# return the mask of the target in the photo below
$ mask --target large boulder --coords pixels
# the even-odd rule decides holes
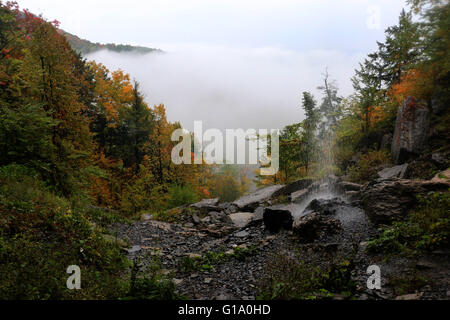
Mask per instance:
[[[232,214],[229,216],[235,227],[239,228],[240,229],[245,228],[253,221],[254,215],[253,213],[245,212],[238,212],[240,213],[236,213]]]
[[[340,205],[341,206],[346,204],[339,198],[335,198],[333,199],[316,199],[312,200],[305,210],[304,213],[308,213],[315,212],[319,213],[322,215],[332,215],[336,213]]]
[[[266,208],[264,212],[264,222],[266,229],[272,232],[279,232],[281,229],[290,230],[292,229],[293,219],[292,213],[288,210],[276,208],[275,206],[271,208]]]
[[[394,136],[391,149],[394,163],[399,164],[403,164],[412,156],[420,155],[426,148],[429,135],[430,121],[430,114],[428,108],[418,103],[415,98],[409,97],[405,101],[402,107],[398,111]]]
[[[299,204],[303,202],[308,196],[310,193],[310,189],[302,189],[304,190],[300,190],[291,194],[290,197],[291,202]]]
[[[431,155],[432,160],[437,166],[442,167],[446,165],[448,161],[448,154],[447,156],[442,153],[436,152]],[[444,168],[445,170],[445,167]]]
[[[388,180],[393,178],[397,178],[401,179],[405,178],[406,173],[409,165],[407,164],[403,164],[405,165],[394,166],[396,167],[388,168],[384,169],[377,174],[380,180]]]
[[[231,224],[233,223],[231,218],[226,214],[223,212],[210,212],[209,215],[210,219],[211,217],[211,222],[217,224],[223,223],[227,224]]]
[[[275,186],[270,186],[259,190],[252,194],[243,197],[233,203],[240,211],[249,212],[254,212],[258,207],[271,199],[275,193],[284,187],[283,185],[273,185]]]
[[[282,196],[288,196],[296,192],[306,189],[311,186],[314,182],[312,179],[303,179],[289,184],[283,187],[274,193],[273,196],[275,198]]]
[[[261,206],[262,207],[259,207],[255,210],[253,220],[256,221],[263,221],[264,217],[264,212],[265,208]]]
[[[362,192],[362,204],[369,218],[375,223],[388,223],[397,218],[403,217],[413,208],[417,201],[416,195],[426,193],[432,191],[444,191],[450,189],[450,183],[421,180],[410,180],[392,179],[394,180],[376,181],[367,185]]]
[[[362,189],[362,185],[345,181],[341,182],[340,181],[337,185],[338,189],[343,192],[355,191],[359,191]]]
[[[190,205],[190,207],[198,210],[203,214],[207,214],[212,211],[220,211],[220,209],[218,206],[220,201],[221,200],[217,198],[215,199],[205,199],[200,202]]]
[[[293,232],[303,239],[309,241],[313,241],[322,236],[328,234],[333,234],[338,232],[343,228],[339,220],[324,216],[318,212],[313,212],[298,218],[294,221],[293,226]]]

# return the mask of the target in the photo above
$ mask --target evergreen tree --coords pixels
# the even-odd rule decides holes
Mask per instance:
[[[398,83],[402,79],[402,75],[421,58],[421,35],[418,23],[412,21],[412,12],[407,12],[403,9],[400,15],[398,25],[390,27],[385,31],[386,38],[383,43],[378,42],[378,51],[368,56],[374,61],[377,61],[378,65],[375,69],[380,72],[379,76],[384,88],[389,88],[394,84]]]
[[[139,91],[139,83],[135,81],[133,89],[133,100],[130,107],[125,110],[122,127],[126,132],[126,137],[123,145],[125,153],[123,156],[125,167],[134,167],[136,174],[139,170],[139,167],[148,151],[149,143],[149,138],[153,128],[153,115],[144,100],[142,95]]]
[[[302,139],[304,147],[302,149],[301,157],[306,169],[306,173],[309,174],[311,165],[315,157],[317,150],[317,142],[316,137],[317,129],[319,121],[319,113],[316,107],[316,102],[313,96],[308,92],[303,92],[303,103],[302,105],[305,112],[306,119],[302,122],[303,132]]]

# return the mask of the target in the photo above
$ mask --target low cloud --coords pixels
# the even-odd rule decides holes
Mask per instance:
[[[120,68],[127,72],[140,83],[148,104],[165,104],[170,121],[180,121],[185,128],[192,130],[194,121],[203,120],[205,128],[231,129],[235,128],[280,129],[287,125],[301,121],[304,117],[301,107],[301,92],[311,90],[319,101],[317,87],[321,84],[323,71],[327,68],[338,84],[342,95],[348,95],[352,92],[350,78],[364,54],[348,54],[337,51],[324,51],[318,50],[301,52],[285,50],[273,47],[261,48],[235,48],[205,45],[168,45],[163,47],[167,54],[150,54],[146,55],[124,54],[103,51],[88,55],[88,59],[103,63],[112,70]]]

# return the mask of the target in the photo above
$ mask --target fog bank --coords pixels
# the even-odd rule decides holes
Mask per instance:
[[[323,51],[319,50],[300,52],[271,48],[246,49],[201,45],[177,45],[162,47],[168,53],[142,55],[113,53],[108,51],[103,51],[92,54],[86,58],[105,64],[111,70],[122,69],[140,82],[147,102],[151,104],[165,104],[169,121],[180,121],[185,128],[192,130],[195,121],[203,120],[205,128],[231,129],[235,128],[280,129],[289,124],[301,121],[304,117],[301,108],[301,92],[311,90],[319,101],[317,87],[321,85],[322,74],[327,66],[333,79],[337,80],[342,96],[352,93],[350,78],[364,54],[348,54],[336,51]]]

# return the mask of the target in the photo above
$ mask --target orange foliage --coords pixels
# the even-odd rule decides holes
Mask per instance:
[[[111,73],[104,65],[91,62],[88,64],[95,75],[95,93],[97,101],[100,107],[102,107],[110,127],[114,127],[117,125],[120,115],[119,116],[120,109],[127,106],[133,99],[133,87],[130,81],[130,76],[121,70],[118,70]]]
[[[412,96],[416,97],[420,99],[423,98],[424,90],[423,92],[422,83],[428,77],[419,70],[411,69],[403,75],[401,80],[398,84],[394,84],[390,90],[388,91],[388,95],[397,105],[401,105],[407,97]]]
[[[109,176],[104,178],[102,177],[96,177],[91,180],[89,192],[90,195],[95,201],[98,205],[113,208],[118,208],[120,204],[120,188],[119,177],[114,177],[114,173],[115,169],[121,164],[121,161],[115,160],[108,158],[102,153],[95,155],[96,159],[94,159],[96,166],[108,173]]]
[[[204,187],[200,187],[200,189],[201,193],[209,198],[210,196],[211,198],[211,195],[209,191],[205,188]]]

